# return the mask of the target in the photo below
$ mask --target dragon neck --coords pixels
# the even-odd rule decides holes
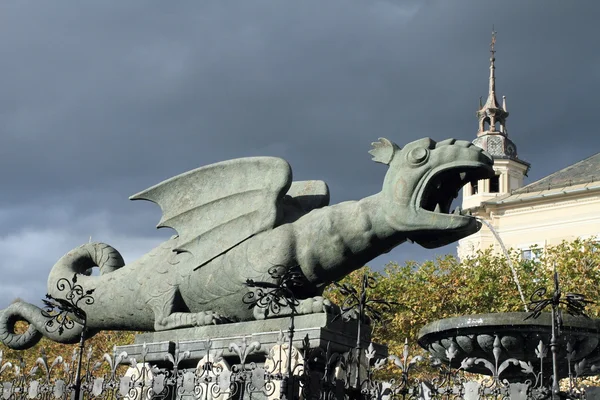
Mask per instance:
[[[369,242],[359,254],[363,260],[363,265],[377,256],[384,254],[406,241],[406,233],[402,226],[399,222],[400,218],[406,211],[390,200],[386,193],[382,192],[362,199],[358,203],[359,212],[363,212],[363,218],[369,221],[369,228],[364,230],[363,234],[369,238]]]
[[[365,198],[359,201],[360,208],[371,223],[371,229],[372,233],[378,241],[395,246],[399,245],[406,240],[406,236],[401,221],[402,216],[408,212],[391,199],[389,193],[383,191]],[[378,248],[377,251],[381,251],[384,249]]]
[[[340,279],[356,269],[360,268],[376,257],[389,251],[406,240],[405,232],[397,230],[391,219],[390,215],[395,215],[397,211],[386,210],[391,204],[382,192],[358,201],[345,202],[311,212],[296,223],[296,230],[297,239],[301,244],[298,248],[305,250],[297,254],[298,262],[309,281],[318,286],[323,286]]]

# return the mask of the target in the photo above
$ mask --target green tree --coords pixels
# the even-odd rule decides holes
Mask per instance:
[[[341,281],[357,287],[364,273],[372,274],[379,282],[370,294],[372,298],[398,303],[394,312],[388,313],[385,322],[374,327],[373,341],[388,345],[391,354],[401,355],[406,338],[412,345],[412,352],[422,352],[416,344],[419,330],[427,324],[436,320],[455,316],[485,313],[525,311],[525,307],[520,297],[506,258],[493,253],[491,248],[478,253],[475,257],[459,262],[457,258],[452,256],[441,257],[421,264],[411,261],[404,264],[389,263],[382,272],[375,272],[366,267],[356,271]],[[544,249],[537,260],[522,261],[518,251],[511,251],[511,258],[527,301],[537,288],[544,287],[552,294],[553,286],[553,269],[558,270],[562,292],[574,292],[584,294],[588,300],[600,300],[600,244],[590,240],[577,240]],[[326,294],[336,303],[341,303],[343,297],[335,287],[330,287]],[[596,318],[600,316],[600,305],[593,304],[588,307],[588,316]]]

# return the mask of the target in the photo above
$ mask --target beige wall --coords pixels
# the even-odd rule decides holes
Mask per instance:
[[[535,245],[542,248],[548,245],[555,245],[564,240],[570,241],[579,238],[587,238],[593,236],[600,235],[600,186],[596,188],[588,188],[584,190],[574,187],[558,192],[554,189],[552,197],[543,192],[535,193],[525,196],[515,203],[489,205],[475,211],[474,215],[480,216],[491,222],[500,235],[507,248],[525,249]],[[474,254],[479,249],[484,249],[494,245],[495,252],[500,252],[500,248],[492,234],[487,227],[483,226],[479,232],[459,241],[458,252],[459,257],[467,257]]]

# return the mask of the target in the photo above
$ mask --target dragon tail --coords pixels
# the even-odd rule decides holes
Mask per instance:
[[[62,278],[70,279],[75,274],[90,275],[90,269],[97,266],[102,274],[110,273],[124,266],[125,264],[121,254],[111,246],[103,243],[90,243],[79,246],[62,257],[53,267],[50,273],[48,281],[48,290],[51,295],[55,288],[55,283]]]
[[[74,322],[72,327],[63,331],[59,335],[58,331],[46,330],[45,327],[50,318],[42,313],[42,309],[32,304],[21,301],[17,301],[5,309],[0,312],[0,341],[9,348],[17,350],[24,350],[33,346],[39,342],[43,335],[55,341],[63,343],[77,343],[84,326]],[[26,321],[29,325],[26,331],[22,333],[16,333],[15,328],[15,324],[19,321]]]
[[[0,311],[0,341],[8,347],[17,350],[23,350],[34,346],[44,336],[61,343],[77,343],[84,326],[74,320],[72,326],[64,327],[61,331],[50,329],[47,324],[50,320],[49,316],[43,314],[42,309],[30,303],[19,301],[12,304],[5,309]],[[81,246],[69,252],[58,261],[51,270],[48,282],[48,293],[57,299],[65,296],[60,291],[58,282],[62,279],[69,279],[76,274],[89,275],[92,268],[97,266],[102,274],[109,273],[124,266],[124,260],[118,251],[109,245],[101,243],[89,243]],[[15,324],[19,321],[26,321],[29,325],[25,332],[19,334],[15,330]],[[87,289],[86,285],[82,282],[83,286]]]

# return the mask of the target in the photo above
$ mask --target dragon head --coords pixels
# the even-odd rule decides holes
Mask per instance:
[[[369,153],[373,156],[373,160],[389,166],[382,189],[385,205],[383,210],[387,222],[397,231],[406,233],[407,238],[426,248],[436,248],[456,241],[478,231],[481,226],[479,222],[459,207],[454,210],[450,210],[452,202],[458,195],[460,190],[467,182],[494,177],[493,161],[490,155],[470,142],[452,139],[436,142],[428,137],[409,143],[403,148],[386,139],[382,138],[372,144],[373,148]]]

